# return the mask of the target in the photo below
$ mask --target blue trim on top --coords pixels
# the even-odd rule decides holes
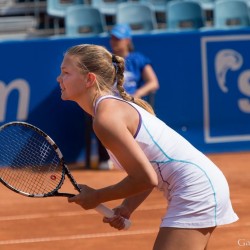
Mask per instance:
[[[163,154],[164,155],[170,160],[166,162],[176,162],[187,163],[197,167],[198,168],[203,172],[208,180],[213,191],[214,200],[215,204],[214,218],[215,222],[215,227],[217,224],[217,204],[216,193],[213,185],[209,177],[205,171],[198,165],[192,162],[181,160],[174,159],[167,155],[159,145],[154,139],[150,132],[149,131],[144,123],[142,121],[142,125],[145,129],[151,139],[154,143],[159,149]],[[152,161],[150,162],[152,163],[156,163],[158,165],[160,163],[165,163],[165,160],[164,162]]]
[[[134,136],[134,138],[136,138],[140,130],[142,123],[142,119],[141,115],[137,109],[131,104],[130,104],[137,112],[139,116],[139,121],[136,132]]]

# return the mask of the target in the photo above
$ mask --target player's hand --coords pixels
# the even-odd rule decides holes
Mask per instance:
[[[130,212],[125,206],[121,205],[113,209],[115,216],[111,218],[104,217],[103,220],[104,223],[109,223],[111,227],[113,227],[119,230],[123,230],[125,228],[124,219],[129,219],[129,218],[131,214]]]
[[[79,185],[80,190],[81,190],[80,194],[76,195],[72,197],[68,198],[68,202],[70,203],[74,202],[84,208],[85,210],[92,209],[98,206],[99,204],[99,203],[96,198],[96,190],[86,185]]]

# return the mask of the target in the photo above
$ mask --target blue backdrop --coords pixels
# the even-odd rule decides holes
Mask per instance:
[[[140,51],[149,57],[152,61],[160,82],[160,90],[156,93],[155,110],[158,116],[169,125],[180,133],[203,152],[213,152],[250,150],[250,29],[243,30],[166,33],[162,33],[150,35],[137,35],[133,37],[136,50]],[[49,134],[58,143],[68,163],[83,160],[85,147],[84,140],[84,112],[73,102],[63,102],[60,98],[60,90],[56,78],[60,72],[60,66],[64,53],[68,47],[82,43],[90,43],[103,45],[110,49],[108,37],[76,38],[54,37],[56,38],[13,41],[0,41],[0,125],[10,121],[17,120],[27,121],[39,127]]]

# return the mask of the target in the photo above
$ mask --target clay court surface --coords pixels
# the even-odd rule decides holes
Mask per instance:
[[[95,250],[99,249],[106,250],[111,250],[115,249],[124,250],[151,250],[156,236],[161,218],[165,211],[166,207],[165,201],[161,193],[155,190],[132,216],[133,225],[128,231],[117,231],[102,222],[102,217],[93,210],[85,211],[76,205],[68,203],[66,198],[29,198],[16,194],[0,184],[0,192],[1,196],[0,205],[0,250],[55,250],[59,249],[82,250],[88,249]],[[250,152],[243,152],[245,153],[219,154],[208,155],[220,168],[224,173],[228,180],[230,187],[233,206],[240,219],[239,221],[233,224],[217,228],[211,239],[208,250],[221,250],[250,249],[250,200],[249,196],[250,184]],[[72,173],[78,183],[86,183],[91,186],[98,188],[118,181],[123,178],[124,173],[118,170],[104,171],[90,170],[86,170],[79,168],[72,168]],[[71,184],[65,181],[64,191],[72,191]],[[111,207],[119,204],[119,201],[107,203],[107,205]]]

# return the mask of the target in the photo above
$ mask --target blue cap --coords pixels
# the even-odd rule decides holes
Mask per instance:
[[[116,38],[121,39],[131,38],[131,29],[129,25],[127,24],[117,24],[112,28],[111,33],[111,35],[115,36]]]

